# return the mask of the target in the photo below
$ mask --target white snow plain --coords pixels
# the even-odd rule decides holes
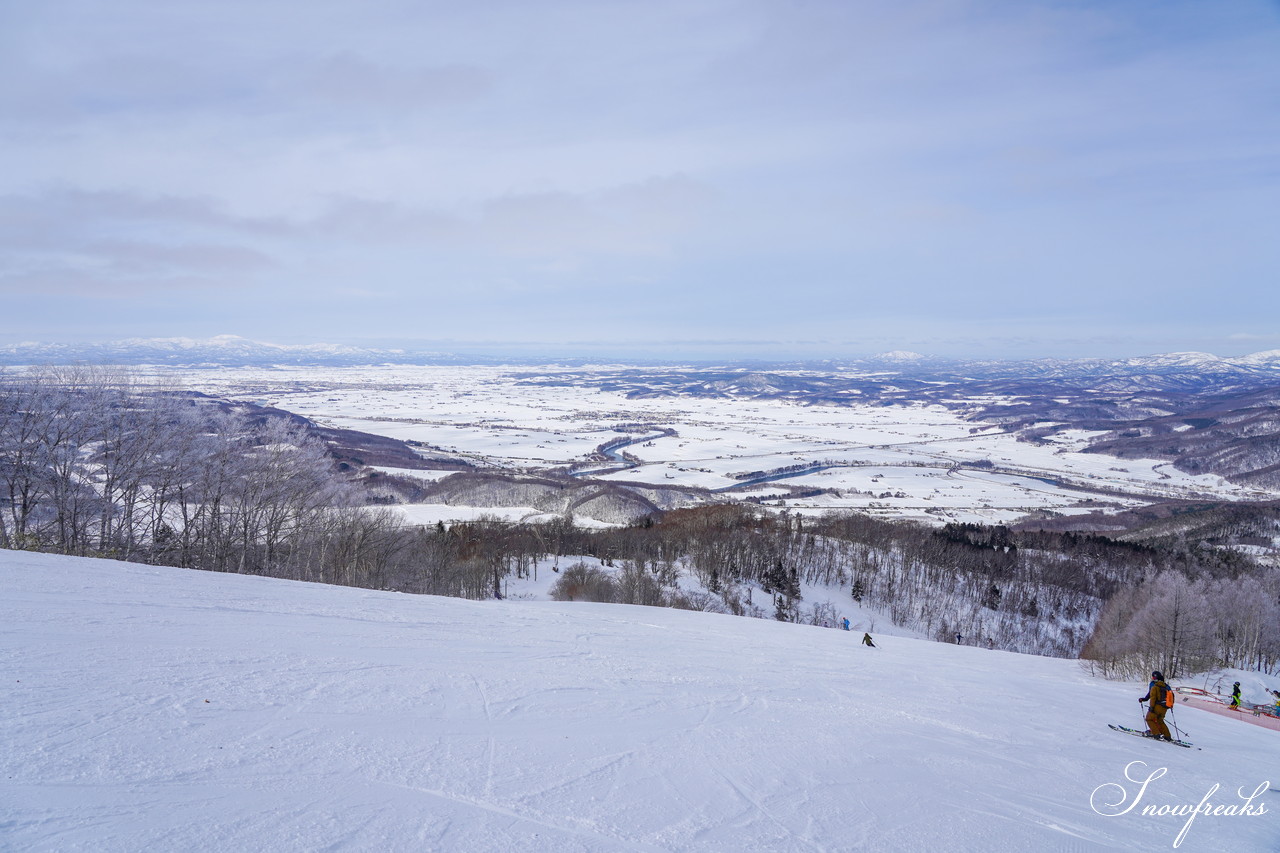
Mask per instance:
[[[1280,848],[1280,794],[1275,790],[1277,733],[1185,707],[1175,714],[1197,751],[1110,732],[1107,722],[1138,724],[1140,686],[1088,677],[1075,662],[886,636],[875,650],[859,645],[860,634],[758,620],[633,606],[445,599],[0,550],[0,658],[5,697],[0,714],[0,847],[41,851],[242,850],[299,851],[985,851],[1149,851],[1273,851]],[[1141,813],[1145,807],[1243,806],[1242,792],[1254,814],[1198,814],[1182,836],[1187,817]]]
[[[835,492],[795,499],[773,484],[730,494],[774,497],[768,502],[802,512],[854,509],[893,518],[1006,523],[1034,512],[1080,513],[1105,508],[1120,509],[1172,498],[1267,499],[1278,495],[1236,485],[1214,475],[1190,475],[1161,460],[1120,459],[1081,451],[1097,433],[1066,431],[1036,445],[937,405],[805,405],[769,399],[670,397],[630,399],[624,393],[573,385],[527,385],[517,375],[534,372],[548,378],[585,368],[474,366],[385,366],[377,367],[294,367],[159,371],[162,379],[208,392],[280,407],[334,426],[427,443],[490,468],[530,471],[580,463],[600,444],[620,436],[617,427],[641,423],[676,430],[676,435],[629,446],[626,452],[644,464],[596,478],[711,489],[740,487],[744,473],[832,462],[837,467],[776,483]],[[998,471],[959,470],[956,463],[990,462]]]

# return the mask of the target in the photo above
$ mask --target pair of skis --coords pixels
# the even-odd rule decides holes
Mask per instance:
[[[1127,727],[1114,724],[1108,724],[1111,729],[1136,736],[1154,739],[1154,735],[1149,734],[1148,732]],[[1168,742],[1174,745],[1186,748],[1192,748],[1194,744],[1181,740],[1172,740]]]

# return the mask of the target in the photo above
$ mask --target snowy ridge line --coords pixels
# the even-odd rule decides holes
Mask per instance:
[[[718,369],[727,378],[707,380],[708,389],[785,391],[788,384],[771,382],[772,375],[789,378],[819,376],[829,371],[863,371],[910,378],[924,376],[994,378],[1024,377],[1042,379],[1105,379],[1121,375],[1157,381],[1161,376],[1179,378],[1201,374],[1222,379],[1273,378],[1280,375],[1280,349],[1234,357],[1192,352],[1159,354],[1118,359],[1088,358],[1048,358],[1013,360],[970,360],[885,353],[868,357],[806,362],[762,362],[734,371],[724,371],[723,360],[709,360],[699,365],[686,361],[672,362],[655,359],[572,358],[567,361],[580,365],[647,366],[663,369]],[[0,364],[40,364],[84,362],[133,364],[154,363],[231,366],[283,364],[352,365],[397,364],[501,364],[538,366],[567,360],[536,356],[454,353],[432,348],[358,346],[325,343],[281,344],[256,341],[228,333],[202,339],[182,337],[138,338],[99,342],[66,343],[29,341],[0,345]]]

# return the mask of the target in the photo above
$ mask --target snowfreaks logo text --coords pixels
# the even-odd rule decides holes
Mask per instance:
[[[1140,814],[1146,816],[1187,818],[1172,846],[1178,848],[1197,817],[1203,815],[1215,817],[1226,816],[1258,816],[1268,813],[1265,804],[1252,802],[1271,785],[1269,781],[1264,781],[1248,794],[1243,787],[1237,790],[1238,802],[1215,802],[1214,798],[1221,786],[1215,783],[1196,805],[1189,802],[1172,804],[1151,802],[1148,792],[1150,784],[1167,773],[1167,768],[1159,768],[1147,773],[1145,761],[1134,761],[1124,767],[1125,780],[1138,786],[1130,799],[1130,788],[1119,782],[1106,783],[1094,789],[1090,798],[1091,808],[1100,815],[1114,817],[1129,814],[1141,805]]]

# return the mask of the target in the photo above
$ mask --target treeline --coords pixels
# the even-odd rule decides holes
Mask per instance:
[[[1280,590],[1275,571],[1260,575],[1231,578],[1218,578],[1202,575],[1189,578],[1179,572],[1167,571],[1117,592],[1107,603],[1082,654],[1094,670],[1110,677],[1140,678],[1156,668],[1171,678],[1222,666],[1274,672],[1280,660]]]
[[[1075,533],[1011,530],[1001,526],[951,524],[938,528],[849,514],[810,519],[733,504],[672,511],[657,520],[626,528],[588,530],[561,523],[545,526],[507,525],[510,541],[528,538],[525,554],[590,555],[617,569],[612,575],[576,565],[556,583],[555,594],[565,598],[685,607],[832,625],[838,615],[824,602],[804,602],[801,586],[836,587],[851,598],[883,612],[895,623],[939,639],[1024,652],[1091,659],[1105,674],[1125,677],[1159,668],[1172,675],[1221,665],[1275,671],[1280,662],[1280,577],[1236,551],[1190,543],[1155,546]],[[698,590],[679,585],[685,571],[698,578]]]
[[[248,573],[308,559],[300,545],[343,523],[352,492],[337,476],[325,446],[288,417],[266,418],[193,394],[150,386],[126,370],[78,366],[0,376],[0,545]]]
[[[406,528],[394,512],[369,506],[371,496],[341,472],[327,445],[314,434],[306,421],[150,384],[127,369],[75,366],[0,373],[0,548],[21,549],[377,588],[479,598],[498,594],[508,573],[526,571],[536,557],[528,548],[547,549],[557,538],[541,531],[516,531],[503,524],[475,524],[450,530]]]
[[[303,421],[144,383],[130,372],[76,366],[0,375],[0,546],[412,592],[479,598],[502,596],[509,579],[529,576],[545,559],[594,556],[616,572],[567,569],[555,588],[562,597],[674,606],[833,625],[839,608],[804,600],[804,587],[827,587],[888,615],[892,622],[940,639],[1063,657],[1084,655],[1106,674],[1127,675],[1159,667],[1169,676],[1213,665],[1275,670],[1280,660],[1280,573],[1262,570],[1239,552],[1191,541],[1142,545],[1087,535],[953,524],[938,528],[849,514],[810,519],[736,503],[673,511],[626,528],[582,529],[563,519],[541,525],[490,521],[406,528],[392,511],[369,506],[372,497],[340,471],[328,448]]]

